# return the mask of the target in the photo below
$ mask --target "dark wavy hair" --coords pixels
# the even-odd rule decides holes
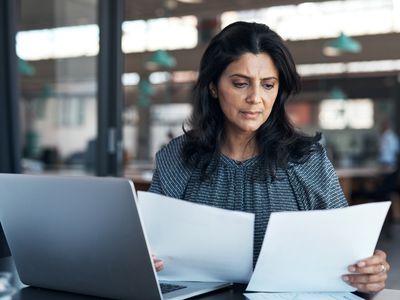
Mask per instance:
[[[261,159],[258,170],[263,174],[269,174],[274,178],[278,167],[286,168],[289,162],[302,163],[305,159],[314,149],[313,145],[320,139],[320,132],[313,136],[308,136],[295,130],[288,118],[285,109],[285,103],[290,95],[297,93],[300,89],[300,78],[298,74],[292,57],[281,37],[267,26],[263,24],[243,22],[237,22],[228,26],[213,38],[205,51],[201,60],[198,79],[193,90],[193,111],[188,123],[190,130],[184,130],[186,136],[182,150],[183,158],[187,164],[201,168],[204,179],[215,169],[220,153],[220,149],[224,136],[224,116],[219,104],[212,96],[210,92],[210,82],[217,86],[221,75],[230,63],[236,60],[245,53],[251,53],[255,54],[266,53],[271,57],[278,71],[279,77],[279,91],[268,120],[255,133],[256,142]]]

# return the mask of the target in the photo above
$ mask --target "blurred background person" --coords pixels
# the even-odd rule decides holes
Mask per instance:
[[[381,126],[381,135],[379,141],[379,155],[378,160],[380,164],[385,170],[382,175],[381,182],[377,189],[376,198],[380,201],[396,201],[395,192],[396,192],[399,169],[398,162],[399,164],[399,140],[398,136],[392,128],[388,120],[385,120]],[[389,212],[384,225],[384,233],[388,238],[392,238],[393,207]]]
[[[379,142],[379,163],[384,167],[388,167],[396,171],[397,171],[399,148],[399,140],[398,136],[395,132],[391,127],[389,122],[386,120],[382,123],[381,130],[381,134]],[[394,171],[390,173],[395,173]]]

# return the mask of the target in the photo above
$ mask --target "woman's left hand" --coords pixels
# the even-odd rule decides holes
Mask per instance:
[[[387,273],[390,269],[390,266],[386,259],[386,253],[380,250],[375,250],[374,255],[371,257],[362,260],[355,264],[348,267],[350,274],[343,275],[343,280],[361,292],[377,292],[382,290],[385,288],[385,284],[387,277]]]

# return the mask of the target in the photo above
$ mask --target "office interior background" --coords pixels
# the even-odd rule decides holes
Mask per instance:
[[[379,185],[377,162],[380,128],[386,121],[399,133],[400,93],[400,0],[351,0],[341,1],[259,0],[0,0],[0,172],[18,172],[31,174],[125,176],[133,179],[139,189],[146,189],[151,179],[155,153],[172,138],[182,134],[182,125],[191,113],[191,91],[196,79],[200,58],[207,44],[214,35],[230,23],[240,20],[265,23],[280,34],[285,40],[294,57],[303,85],[301,93],[292,98],[287,105],[288,114],[296,127],[308,133],[323,132],[323,143],[341,180],[346,195],[351,204],[374,200],[355,196],[358,190],[373,189]],[[393,230],[390,237],[381,237],[380,244],[388,252],[392,268],[388,282],[388,288],[400,289],[400,207],[400,198],[395,192],[392,205]]]

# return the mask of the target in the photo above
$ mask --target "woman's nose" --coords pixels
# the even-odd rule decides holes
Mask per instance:
[[[250,89],[246,99],[246,102],[253,104],[256,104],[261,102],[262,101],[261,96],[261,92],[260,87],[256,86]]]

